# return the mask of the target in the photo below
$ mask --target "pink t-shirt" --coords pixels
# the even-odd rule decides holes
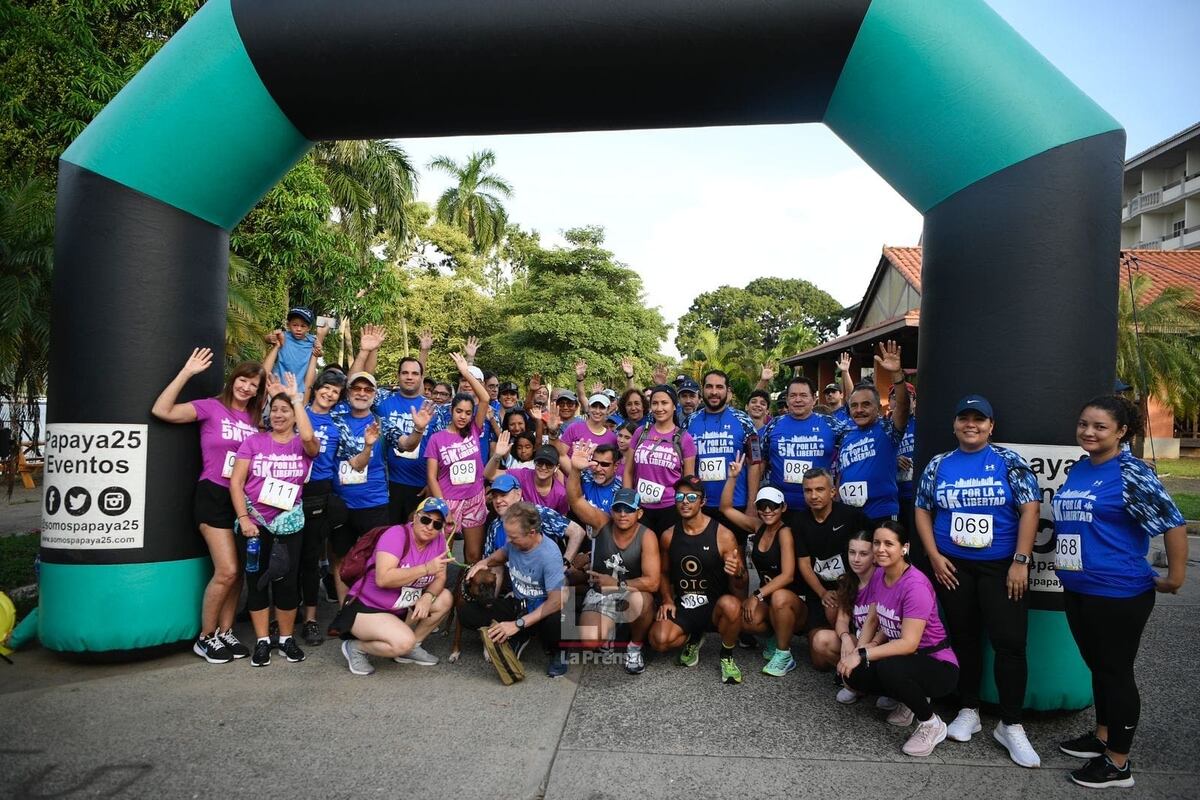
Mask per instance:
[[[560,439],[568,448],[568,455],[573,454],[575,443],[579,441],[585,441],[590,442],[598,446],[602,444],[617,445],[617,438],[615,433],[606,429],[600,434],[596,434],[591,431],[586,422],[581,420],[570,425],[562,434]]]
[[[507,473],[517,479],[522,491],[522,501],[550,508],[566,516],[569,512],[569,507],[563,482],[556,472],[551,488],[548,494],[544,496],[539,493],[536,484],[536,469],[531,467],[526,469],[508,469]]]
[[[370,559],[366,573],[351,588],[350,593],[371,608],[391,611],[401,617],[417,601],[425,588],[434,583],[436,575],[422,576],[399,588],[380,588],[375,581],[376,570],[372,568],[379,553],[384,552],[397,556],[400,568],[410,568],[424,564],[435,559],[445,552],[445,542],[443,536],[437,536],[423,548],[418,546],[413,535],[411,524],[391,526],[382,534]]]
[[[198,479],[207,480],[227,488],[240,443],[260,431],[248,412],[229,409],[216,397],[191,401],[200,425],[200,439],[202,459],[202,470]]]
[[[870,601],[876,608],[880,628],[889,640],[900,639],[903,620],[907,618],[920,618],[927,621],[918,646],[924,648],[941,642],[948,637],[939,616],[934,588],[928,578],[916,568],[909,566],[894,586],[888,587],[885,582],[885,569],[876,568],[867,588]],[[958,661],[952,649],[948,647],[931,654],[933,658],[957,665]]]
[[[469,435],[465,439],[449,429],[437,432],[429,440],[425,449],[426,457],[437,460],[438,466],[437,481],[444,498],[448,500],[464,500],[472,498],[483,492],[483,464],[479,445],[480,427],[472,422]]]
[[[270,523],[281,513],[292,508],[299,501],[312,459],[305,454],[302,441],[298,435],[293,436],[289,442],[281,444],[275,441],[269,432],[259,432],[243,441],[237,452],[237,458],[250,460],[249,470],[245,485],[245,492],[265,522]]]
[[[852,620],[852,630],[856,636],[863,626],[868,616],[871,602],[870,583],[870,578],[866,586],[859,587],[853,607]]]
[[[642,508],[659,509],[674,505],[673,485],[682,475],[682,463],[673,443],[674,430],[661,434],[652,426],[636,434],[631,445],[638,443],[634,456],[634,488],[639,492]],[[683,458],[695,458],[697,451],[691,434],[684,432],[679,443]]]

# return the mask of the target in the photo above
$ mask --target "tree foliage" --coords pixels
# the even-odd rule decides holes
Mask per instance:
[[[1134,274],[1131,287],[1124,280],[1121,286],[1118,309],[1118,336],[1117,375],[1134,387],[1139,398],[1156,396],[1181,417],[1193,416],[1200,408],[1200,314],[1196,309],[1192,292],[1180,287],[1167,287],[1152,297],[1154,290],[1148,275]]]
[[[446,173],[455,180],[455,185],[447,189],[438,200],[436,211],[439,221],[456,227],[465,232],[474,245],[476,253],[484,254],[495,248],[502,239],[508,220],[503,201],[512,196],[512,187],[505,179],[490,172],[497,160],[492,150],[474,152],[461,166],[448,156],[439,156],[430,163],[430,168]]]

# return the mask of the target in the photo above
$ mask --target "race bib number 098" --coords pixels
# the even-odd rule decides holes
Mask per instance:
[[[449,470],[450,479],[452,485],[466,485],[473,484],[476,479],[476,462],[472,460],[459,462],[450,465]]]

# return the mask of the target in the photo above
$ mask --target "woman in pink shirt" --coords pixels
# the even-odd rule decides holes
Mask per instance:
[[[259,431],[267,381],[262,365],[256,362],[242,362],[230,373],[220,396],[178,403],[178,396],[190,379],[208,369],[214,359],[209,348],[196,348],[178,374],[156,399],[150,412],[161,421],[179,424],[199,422],[202,467],[195,496],[194,517],[213,561],[214,572],[204,594],[199,635],[193,647],[194,652],[211,663],[224,663],[249,655],[249,650],[236,639],[232,632],[241,579],[233,530],[236,515],[230,497],[229,488],[237,453],[242,441]]]
[[[625,459],[623,486],[638,490],[643,511],[642,524],[660,534],[680,520],[674,501],[674,485],[682,476],[694,474],[697,449],[691,435],[676,425],[676,392],[671,386],[659,385],[650,389],[650,407],[653,424],[640,429],[630,444],[631,457]]]

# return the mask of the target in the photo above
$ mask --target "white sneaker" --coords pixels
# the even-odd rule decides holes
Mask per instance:
[[[946,737],[947,725],[935,714],[927,721],[919,723],[916,730],[904,745],[902,749],[905,754],[916,757],[926,757],[932,754],[937,744],[943,741]]]
[[[1011,760],[1018,765],[1029,768],[1035,768],[1040,767],[1040,758],[1029,741],[1021,724],[1007,725],[1001,722],[996,725],[993,734],[994,738],[1008,750]]]
[[[979,714],[977,709],[967,708],[962,708],[954,719],[947,727],[947,737],[957,742],[968,742],[974,734],[980,732],[982,728]]]
[[[878,710],[889,711],[889,712],[895,709],[899,704],[898,700],[885,696],[878,696],[875,706]]]
[[[856,691],[847,687],[843,687],[838,690],[836,697],[837,702],[848,705],[856,702],[860,699],[861,695]]]
[[[892,712],[886,717],[886,723],[900,727],[907,727],[913,722],[914,714],[911,709],[902,703],[898,703]]]

